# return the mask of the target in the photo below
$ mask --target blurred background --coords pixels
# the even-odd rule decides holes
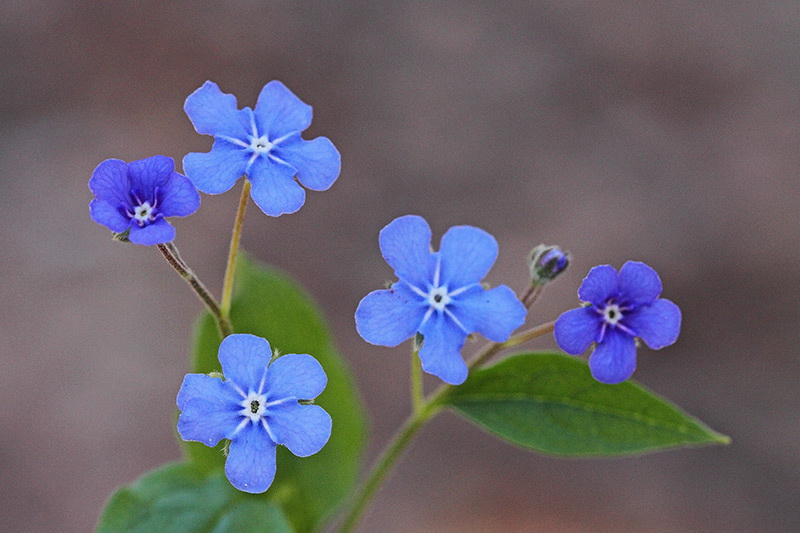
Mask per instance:
[[[133,160],[164,153],[179,162],[188,151],[208,151],[212,139],[196,134],[182,110],[184,98],[209,78],[251,107],[265,82],[279,78],[315,109],[315,120],[305,137],[329,136],[344,156],[342,176],[329,192],[309,194],[300,212],[272,220],[251,205],[242,243],[256,257],[287,270],[314,294],[329,319],[338,345],[355,376],[371,420],[370,462],[407,413],[408,344],[392,350],[368,345],[356,335],[352,315],[360,298],[393,277],[378,251],[377,232],[397,215],[424,214],[438,237],[454,224],[474,224],[497,236],[502,252],[487,281],[522,290],[526,282],[525,254],[537,243],[560,244],[575,254],[572,265],[530,314],[533,325],[576,305],[576,287],[592,265],[643,260],[660,272],[667,297],[681,305],[685,319],[679,343],[658,353],[641,348],[636,379],[734,439],[731,445],[612,460],[562,460],[535,455],[499,442],[454,415],[444,414],[421,434],[378,497],[361,530],[370,532],[687,531],[800,531],[800,419],[798,361],[800,102],[800,6],[795,0],[713,1],[304,2],[251,0],[146,2],[7,0],[0,4],[0,260],[1,264],[0,521],[6,531],[90,531],[106,499],[115,488],[180,455],[174,436],[174,398],[187,366],[190,329],[202,306],[154,249],[112,242],[108,231],[89,219],[87,182],[95,166],[106,158]],[[214,292],[219,294],[237,193],[205,197],[197,215],[175,221],[181,253]],[[531,347],[554,348],[551,337]]]

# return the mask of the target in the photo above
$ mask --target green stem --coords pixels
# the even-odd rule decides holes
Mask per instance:
[[[233,228],[226,268],[223,286],[222,298],[220,307],[221,315],[228,321],[230,317],[230,313],[237,257],[240,243],[242,228],[251,186],[249,180],[245,179],[239,203]]]
[[[232,329],[229,320],[222,315],[218,303],[196,275],[190,269],[181,257],[175,245],[172,242],[164,244],[157,244],[159,250],[170,265],[190,286],[214,318],[221,336],[224,337],[232,333]]]
[[[415,342],[415,346],[411,354],[411,374],[410,378],[411,386],[412,413],[419,413],[422,409],[425,401],[424,397],[423,380],[421,362],[418,356],[419,349]]]
[[[455,386],[442,383],[427,399],[422,398],[418,406],[406,420],[382,453],[366,480],[354,497],[352,504],[342,523],[340,531],[346,533],[354,531],[360,519],[377,490],[418,431],[443,407],[443,402],[447,395]],[[552,332],[554,322],[549,322],[522,332],[502,343],[491,343],[468,364],[470,369],[477,367],[502,349],[514,346]],[[414,366],[412,366],[412,398],[415,398],[414,386]],[[413,359],[418,359],[416,349],[413,353]]]

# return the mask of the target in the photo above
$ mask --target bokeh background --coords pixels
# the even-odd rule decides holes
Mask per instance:
[[[116,243],[88,217],[88,177],[104,158],[133,159],[208,150],[211,138],[197,135],[182,110],[184,98],[209,78],[251,107],[264,82],[279,78],[316,109],[308,136],[329,135],[343,154],[343,175],[329,192],[310,194],[299,213],[271,220],[251,206],[242,243],[256,257],[286,269],[314,294],[330,320],[338,345],[353,371],[371,419],[370,461],[407,413],[408,346],[392,349],[368,346],[355,333],[352,315],[360,298],[393,277],[377,249],[377,231],[393,218],[408,213],[425,215],[437,236],[454,224],[475,224],[496,235],[502,249],[489,281],[522,289],[526,282],[525,254],[538,242],[558,243],[575,253],[572,266],[532,312],[532,322],[549,320],[576,304],[575,291],[590,266],[639,259],[659,270],[667,296],[682,305],[685,324],[678,344],[656,353],[642,348],[635,378],[733,438],[733,445],[612,460],[562,460],[540,456],[500,443],[453,415],[445,414],[422,433],[376,500],[362,527],[369,532],[688,531],[800,531],[800,419],[798,361],[800,102],[800,6],[795,0],[715,1],[302,2],[273,0],[134,2],[7,0],[0,4],[0,264],[0,373],[0,522],[4,531],[88,531],[112,489],[181,454],[173,433],[175,395],[187,366],[190,329],[202,306],[153,249]],[[237,192],[204,198],[198,214],[174,221],[182,254],[215,293],[219,293]],[[552,338],[532,347],[553,348]]]

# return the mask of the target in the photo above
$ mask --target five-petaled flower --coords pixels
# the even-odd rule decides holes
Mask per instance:
[[[659,276],[652,268],[641,262],[627,261],[619,272],[609,265],[594,266],[583,281],[578,292],[579,299],[590,305],[564,312],[555,322],[554,336],[559,347],[569,354],[578,355],[585,351],[591,343],[596,342],[596,346],[588,361],[593,377],[603,383],[614,384],[622,382],[631,376],[636,366],[636,337],[641,338],[651,349],[659,349],[672,344],[677,340],[680,331],[681,313],[677,305],[666,299],[658,298],[663,288]]]
[[[188,97],[183,107],[198,133],[214,136],[214,145],[209,153],[189,153],[183,160],[184,171],[202,193],[219,194],[231,189],[240,176],[245,175],[252,185],[251,197],[265,214],[273,216],[296,212],[305,202],[305,190],[293,180],[295,176],[306,188],[318,191],[327,190],[338,177],[341,165],[339,152],[327,137],[319,137],[309,141],[301,139],[301,132],[308,128],[312,119],[312,107],[304,103],[279,81],[271,81],[263,87],[254,110],[247,107],[238,110],[235,96],[221,92],[217,84],[208,81]]]
[[[308,354],[286,354],[270,363],[272,353],[268,340],[248,334],[233,334],[224,339],[219,348],[219,358],[225,380],[202,374],[187,374],[176,399],[181,413],[176,427],[183,440],[200,442],[211,447],[223,439],[230,439],[230,445],[224,472],[235,488],[250,493],[262,493],[271,486],[276,470],[276,445],[285,445],[295,456],[306,457],[316,453],[327,443],[331,433],[331,418],[325,410],[316,405],[301,404],[297,400],[311,400],[321,393],[326,386],[327,378],[319,362]]]
[[[96,198],[90,202],[90,214],[93,220],[117,233],[129,231],[128,238],[133,243],[144,245],[155,245],[172,241],[175,236],[175,228],[166,221],[165,217],[190,215],[200,207],[200,196],[194,185],[184,176],[175,172],[173,159],[163,156],[155,156],[129,163],[115,159],[104,160],[94,171],[88,185]]]
[[[498,254],[498,244],[491,235],[481,229],[469,226],[451,227],[442,238],[439,252],[431,252],[431,231],[426,221],[418,216],[408,215],[396,219],[381,230],[379,240],[383,256],[399,279],[390,289],[374,291],[361,300],[355,315],[357,331],[366,341],[376,345],[395,346],[418,333],[423,335],[423,343],[419,352],[423,370],[451,384],[460,384],[467,378],[468,369],[460,353],[468,335],[476,331],[494,342],[502,342],[508,339],[512,331],[525,323],[526,309],[506,285],[485,291],[480,282],[490,269]]]

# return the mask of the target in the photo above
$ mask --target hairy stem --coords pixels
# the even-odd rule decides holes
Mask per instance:
[[[251,186],[249,180],[245,179],[234,223],[225,274],[223,286],[222,298],[220,307],[221,315],[229,321],[232,298],[236,264],[240,243],[242,228]]]

